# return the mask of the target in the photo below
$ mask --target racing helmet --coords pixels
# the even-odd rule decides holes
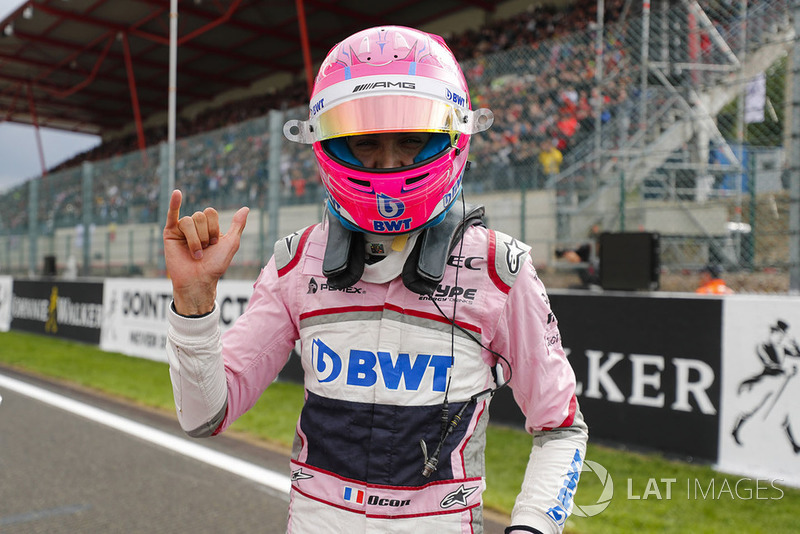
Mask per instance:
[[[398,26],[381,26],[359,31],[333,47],[320,67],[311,96],[308,120],[288,120],[284,126],[284,134],[289,140],[312,145],[326,193],[329,211],[351,230],[379,234],[401,234],[436,224],[441,221],[460,193],[468,156],[471,134],[487,130],[494,120],[490,109],[472,110],[466,80],[454,56],[441,37],[410,28]],[[354,156],[346,141],[348,136],[392,132],[427,132],[432,134],[411,165],[386,169],[367,168]]]

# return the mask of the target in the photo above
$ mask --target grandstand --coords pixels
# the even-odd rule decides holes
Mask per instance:
[[[183,190],[189,210],[212,205],[226,212],[246,203],[255,210],[234,267],[247,279],[267,259],[272,238],[320,217],[322,194],[311,152],[287,142],[270,143],[281,136],[277,118],[303,118],[308,87],[305,72],[339,38],[364,25],[387,22],[419,26],[446,36],[470,81],[473,101],[495,110],[495,127],[473,140],[473,165],[464,187],[471,200],[486,204],[494,226],[533,243],[535,261],[551,286],[568,285],[575,275],[554,256],[554,250],[586,243],[596,231],[658,231],[662,236],[662,288],[688,291],[694,280],[684,275],[711,261],[724,265],[736,290],[781,293],[800,287],[800,260],[797,205],[790,203],[792,136],[797,127],[790,91],[799,86],[790,70],[795,32],[786,0],[757,0],[746,3],[656,1],[648,4],[619,0],[544,3],[533,6],[526,2],[390,2],[379,5],[354,0],[332,4],[311,3],[305,14],[309,40],[305,59],[298,15],[292,2],[280,3],[268,18],[256,1],[232,2],[225,13],[203,2],[180,3],[181,39],[178,86],[177,186]],[[84,275],[158,273],[160,226],[168,181],[166,165],[166,3],[111,0],[98,4],[73,1],[33,3],[34,16],[25,19],[22,8],[0,24],[13,26],[14,49],[2,48],[7,68],[0,75],[0,98],[7,120],[102,134],[103,144],[0,197],[0,270],[15,274],[40,274],[43,256],[55,256],[59,274],[75,263]],[[538,160],[544,141],[553,141],[565,159],[556,173],[544,175]],[[33,79],[35,114],[20,103],[25,79]],[[33,51],[49,47],[61,51],[56,60],[32,57]]]

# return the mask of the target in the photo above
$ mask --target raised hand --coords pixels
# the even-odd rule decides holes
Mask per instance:
[[[179,217],[182,198],[180,190],[174,190],[172,194],[163,235],[166,267],[173,286],[173,295],[176,311],[183,315],[194,315],[208,313],[213,309],[218,281],[226,271],[239,247],[241,236],[245,226],[249,208],[243,207],[237,211],[227,233],[220,235],[218,212],[212,208],[207,208],[201,212],[196,212],[191,216]]]

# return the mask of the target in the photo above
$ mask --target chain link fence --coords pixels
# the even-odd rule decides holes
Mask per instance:
[[[490,131],[472,137],[471,166],[463,185],[469,201],[487,204],[490,224],[534,244],[534,259],[550,286],[569,285],[575,267],[562,264],[555,251],[588,244],[596,255],[595,239],[601,231],[652,231],[661,234],[662,289],[692,290],[692,274],[710,262],[722,266],[734,290],[758,292],[787,292],[800,269],[798,165],[792,165],[792,141],[800,136],[800,118],[794,118],[792,91],[800,89],[794,75],[794,7],[789,0],[727,1],[658,0],[642,2],[598,1],[598,18],[582,30],[462,62],[475,107],[491,107],[496,117]],[[0,196],[0,271],[20,275],[39,275],[48,264],[60,275],[163,275],[160,236],[168,193],[165,145],[37,178]],[[197,136],[180,139],[176,144],[176,186],[183,191],[185,212],[214,205],[226,217],[243,204],[252,207],[247,230],[230,276],[252,277],[271,254],[272,240],[320,219],[324,194],[310,148],[283,140],[279,126],[285,119],[307,117],[306,107],[279,112],[278,120],[262,117]],[[541,22],[528,22],[528,29],[534,32]]]

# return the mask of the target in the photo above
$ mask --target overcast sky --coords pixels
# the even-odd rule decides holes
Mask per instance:
[[[15,185],[42,174],[42,170],[34,127],[6,122],[0,122],[0,193]],[[50,168],[100,143],[100,138],[92,135],[80,134],[45,128],[40,129],[46,169]],[[9,14],[25,2],[21,0],[0,0],[0,21],[4,21]],[[4,109],[0,109],[0,120],[4,118]],[[4,66],[0,61],[0,72]]]

